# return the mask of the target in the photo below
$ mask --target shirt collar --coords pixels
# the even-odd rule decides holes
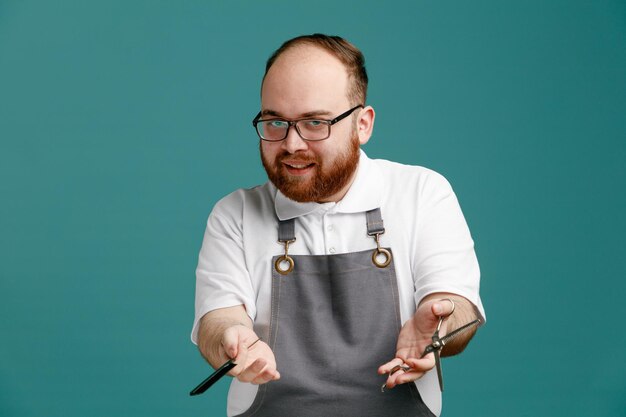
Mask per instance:
[[[272,186],[276,190],[275,203],[275,210],[277,215],[280,220],[285,220],[302,216],[319,210],[343,213],[352,213],[363,212],[380,207],[381,201],[381,192],[383,189],[383,180],[379,168],[372,160],[368,158],[364,151],[360,149],[360,155],[355,179],[348,191],[342,200],[336,203],[317,203],[313,202],[305,203],[298,203],[288,198],[279,190]]]

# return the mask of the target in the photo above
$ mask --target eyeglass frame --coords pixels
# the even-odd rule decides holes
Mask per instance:
[[[309,117],[292,120],[288,120],[281,118],[261,119],[262,111],[259,112],[252,121],[252,123],[260,139],[269,142],[280,142],[286,139],[289,134],[289,130],[293,126],[301,139],[305,141],[316,142],[326,140],[331,137],[331,126],[346,118],[353,113],[356,109],[366,107],[362,104],[360,104],[343,113],[331,120],[323,119],[318,119],[313,117]],[[322,122],[328,125],[328,136],[322,139],[308,139],[304,138],[298,128],[297,123],[302,121],[306,121],[308,120],[314,120]],[[272,140],[263,138],[257,126],[259,122],[273,121],[274,120],[278,120],[286,122],[288,125],[283,138],[278,140]]]

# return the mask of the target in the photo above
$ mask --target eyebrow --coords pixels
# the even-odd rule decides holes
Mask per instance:
[[[301,114],[300,117],[295,119],[308,118],[322,116],[330,116],[334,114],[329,111],[325,110],[317,110],[313,111],[307,112]],[[266,109],[261,112],[261,116],[272,116],[281,118],[285,118],[278,112],[270,109]]]

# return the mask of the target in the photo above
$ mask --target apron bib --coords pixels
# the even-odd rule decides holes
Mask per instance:
[[[279,240],[286,244],[286,254],[273,257],[271,315],[268,344],[273,350],[281,376],[280,380],[260,385],[253,403],[247,411],[239,416],[272,417],[328,417],[434,416],[423,402],[418,391],[413,383],[403,384],[385,392],[380,389],[387,376],[377,375],[377,368],[394,357],[397,339],[401,326],[396,276],[391,251],[382,248],[352,253],[329,255],[287,255],[288,243],[295,241],[294,219],[279,223]],[[376,237],[384,232],[380,210],[367,211],[367,233]],[[375,254],[388,256],[384,262],[378,262]]]

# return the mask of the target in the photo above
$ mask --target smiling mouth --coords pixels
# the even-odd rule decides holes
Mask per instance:
[[[282,163],[286,168],[289,173],[294,174],[302,174],[308,172],[315,164],[316,163],[296,162],[287,162],[283,161]]]
[[[286,163],[285,163],[285,165],[286,165],[293,168],[300,169],[306,168],[313,165],[313,163],[307,164]]]

